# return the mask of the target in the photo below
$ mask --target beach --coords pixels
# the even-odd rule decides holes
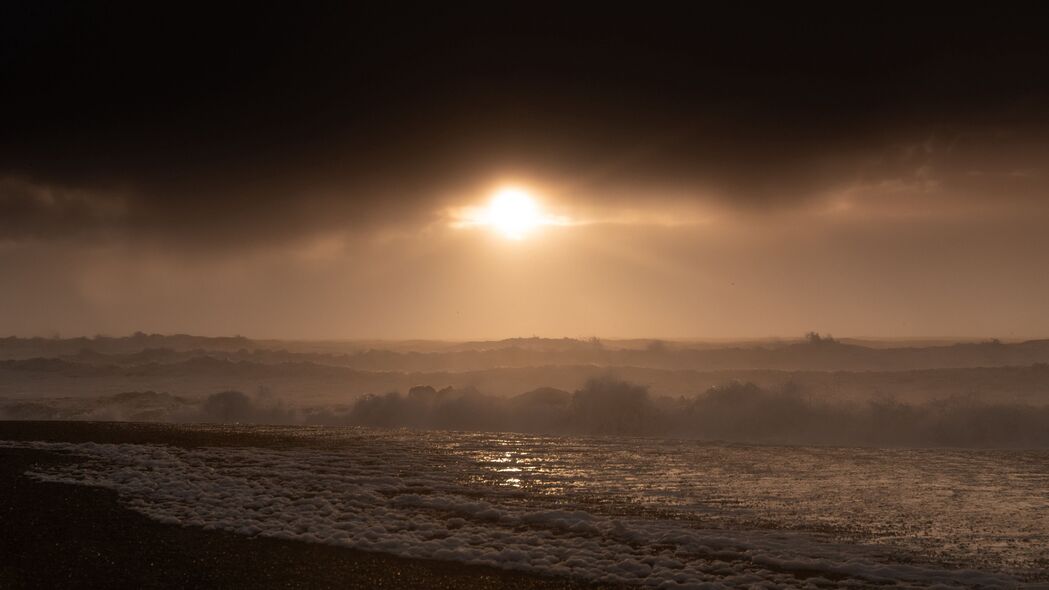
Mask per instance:
[[[231,532],[159,523],[122,506],[114,492],[99,488],[33,481],[22,474],[34,466],[71,462],[77,459],[47,452],[0,448],[0,588],[133,588],[241,588],[368,588],[573,589],[608,587],[568,580],[445,561],[412,559],[321,544],[239,535]],[[107,423],[1,422],[0,440],[40,440],[74,442],[155,443],[192,446],[242,445],[252,443],[243,436],[195,433],[159,425],[126,425]]]
[[[3,587],[92,587],[111,585],[146,587],[307,587],[544,588],[635,587],[685,590],[704,587],[861,588],[877,587],[984,588],[1044,587],[1049,561],[1049,456],[1042,450],[747,445],[643,436],[544,436],[518,433],[305,426],[65,422],[0,422],[5,540],[0,552]]]

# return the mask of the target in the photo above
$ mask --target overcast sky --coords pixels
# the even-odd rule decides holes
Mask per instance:
[[[1042,21],[1023,14],[914,15],[871,6],[868,14],[742,13],[617,14],[534,5],[509,11],[376,14],[365,11],[198,10],[181,4],[100,8],[39,2],[2,8],[0,60],[3,78],[0,148],[0,334],[123,334],[133,330],[301,338],[491,338],[517,336],[698,337],[795,336],[812,329],[844,336],[1049,336],[1049,45]],[[542,227],[523,240],[508,240],[482,227],[457,227],[456,212],[486,203],[494,190],[511,185],[530,191],[545,213],[567,223]]]

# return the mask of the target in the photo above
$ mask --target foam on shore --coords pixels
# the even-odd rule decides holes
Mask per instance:
[[[682,521],[609,515],[575,505],[557,508],[522,500],[520,491],[468,484],[440,462],[400,445],[372,445],[365,454],[336,450],[244,448],[182,448],[154,445],[0,441],[0,446],[62,452],[85,458],[86,462],[37,470],[29,474],[42,481],[97,486],[115,490],[130,508],[165,523],[343,546],[418,558],[431,558],[654,588],[738,587],[759,584],[810,588],[882,585],[971,587],[1017,587],[1020,581],[1004,573],[934,567],[900,562],[884,547],[836,542],[814,534],[799,532],[697,529]]]

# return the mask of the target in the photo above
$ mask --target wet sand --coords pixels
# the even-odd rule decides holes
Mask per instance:
[[[0,588],[87,588],[110,587],[168,588],[218,587],[305,588],[425,588],[592,589],[600,586],[452,562],[410,559],[331,546],[243,535],[158,523],[122,506],[111,490],[33,481],[22,474],[34,465],[77,460],[71,457],[40,451],[0,449]],[[190,432],[163,425],[140,424],[39,422],[0,422],[0,440],[34,440],[112,443],[164,443],[182,446],[236,446],[293,444],[298,441],[228,432]]]

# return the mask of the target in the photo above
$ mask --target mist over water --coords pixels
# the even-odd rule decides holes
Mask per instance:
[[[546,387],[511,397],[488,395],[474,389],[414,387],[405,394],[364,395],[350,404],[300,407],[272,394],[224,391],[199,399],[186,399],[156,392],[132,393],[93,399],[6,403],[0,406],[0,418],[22,420],[102,420],[198,423],[313,425],[558,434],[650,436],[751,443],[858,446],[921,446],[1049,448],[1049,407],[1009,403],[992,403],[968,395],[912,404],[888,397],[862,401],[831,401],[810,396],[793,384],[770,390],[751,383],[729,383],[690,397],[653,397],[645,387],[610,377],[593,378],[573,393]]]
[[[27,473],[40,481],[103,487],[116,491],[126,506],[162,523],[343,547],[649,588],[775,585],[783,587],[897,587],[1012,588],[1045,583],[1048,564],[1049,345],[1042,341],[914,345],[846,343],[813,334],[801,341],[729,345],[628,341],[518,339],[502,342],[357,344],[264,342],[138,335],[125,339],[7,341],[0,351],[0,420],[124,421],[113,426],[56,424],[57,440],[26,438],[25,433],[53,432],[49,422],[7,425],[12,435],[0,447],[68,454],[77,462]],[[102,430],[126,442],[145,432],[148,444],[96,442]],[[200,436],[216,446],[178,446],[181,436]],[[61,443],[64,430],[82,432]]]
[[[0,420],[87,420],[186,423],[314,425],[574,435],[644,436],[751,443],[856,446],[1049,448],[1049,341],[892,343],[839,340],[813,332],[796,341],[716,344],[651,340],[601,341],[597,339],[515,339],[493,342],[318,343],[135,334],[127,338],[0,339]]]

